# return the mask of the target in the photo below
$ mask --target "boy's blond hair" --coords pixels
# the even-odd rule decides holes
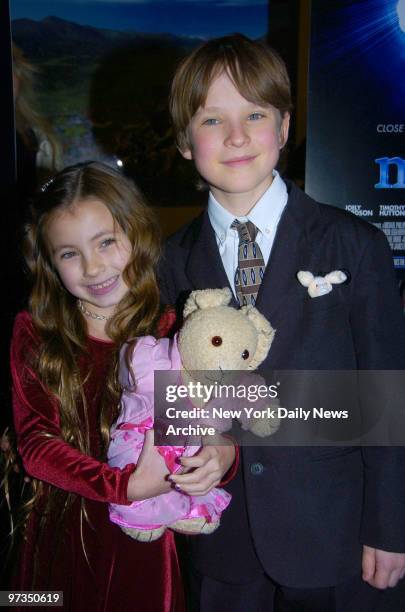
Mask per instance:
[[[253,41],[241,34],[233,35],[210,40],[199,47],[183,60],[176,71],[172,84],[170,99],[170,109],[175,135],[179,147],[181,151],[189,146],[187,129],[192,118],[200,107],[204,105],[210,86],[215,77],[225,70],[229,75],[241,95],[247,100],[263,105],[270,104],[277,109],[282,117],[292,109],[290,82],[285,63],[273,49],[257,41]]]

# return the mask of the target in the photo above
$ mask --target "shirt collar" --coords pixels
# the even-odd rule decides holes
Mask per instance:
[[[251,220],[260,231],[265,235],[276,228],[279,220],[287,202],[288,196],[286,185],[277,171],[274,169],[272,183],[255,205],[249,213],[247,217],[236,217],[221,205],[210,191],[208,203],[208,213],[210,221],[218,240],[223,243],[232,223],[235,218],[241,221]]]

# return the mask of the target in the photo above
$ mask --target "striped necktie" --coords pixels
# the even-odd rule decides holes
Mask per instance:
[[[255,241],[258,229],[250,220],[244,223],[236,219],[231,223],[231,228],[236,230],[239,236],[238,259],[238,267],[235,274],[235,287],[237,299],[240,306],[251,304],[255,305],[259,288],[263,278],[265,269],[265,264],[261,250],[259,246]]]

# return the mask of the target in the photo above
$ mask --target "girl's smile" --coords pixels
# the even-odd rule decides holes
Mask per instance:
[[[103,295],[107,294],[115,289],[119,281],[119,275],[117,275],[101,283],[97,284],[87,285],[89,292],[96,296]]]

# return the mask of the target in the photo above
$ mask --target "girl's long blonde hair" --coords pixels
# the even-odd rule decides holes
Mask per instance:
[[[39,181],[52,174],[61,167],[62,152],[61,146],[48,120],[43,116],[39,110],[34,88],[35,78],[38,71],[28,60],[18,46],[13,43],[12,48],[13,70],[13,79],[15,82],[14,107],[15,105],[15,122],[16,130],[27,148],[29,149],[36,146],[33,139],[33,132],[38,140],[44,139],[48,142],[51,150],[51,155],[48,161],[50,167],[44,168],[37,168],[39,175]]]
[[[82,405],[86,414],[86,399],[82,390],[89,372],[81,372],[78,366],[79,358],[86,353],[86,322],[77,307],[77,300],[63,286],[53,266],[47,239],[47,228],[55,213],[71,207],[75,202],[96,199],[104,203],[117,223],[131,242],[132,252],[123,275],[129,290],[118,305],[113,318],[108,321],[107,332],[113,341],[115,348],[105,390],[100,417],[100,430],[104,451],[108,442],[109,428],[117,413],[119,394],[117,371],[119,347],[127,340],[150,332],[156,319],[159,307],[159,295],[155,272],[155,268],[160,252],[160,230],[152,210],[146,206],[140,193],[133,183],[108,166],[93,161],[67,168],[55,176],[40,194],[25,233],[24,254],[33,281],[29,304],[34,326],[40,341],[33,365],[29,364],[58,403],[60,413],[61,437],[73,447],[86,454],[90,454],[88,423],[82,423],[78,406]],[[45,518],[62,497],[68,505],[76,497],[51,486],[46,502]],[[32,510],[43,493],[43,482],[33,479],[33,497],[26,503],[25,512]]]

